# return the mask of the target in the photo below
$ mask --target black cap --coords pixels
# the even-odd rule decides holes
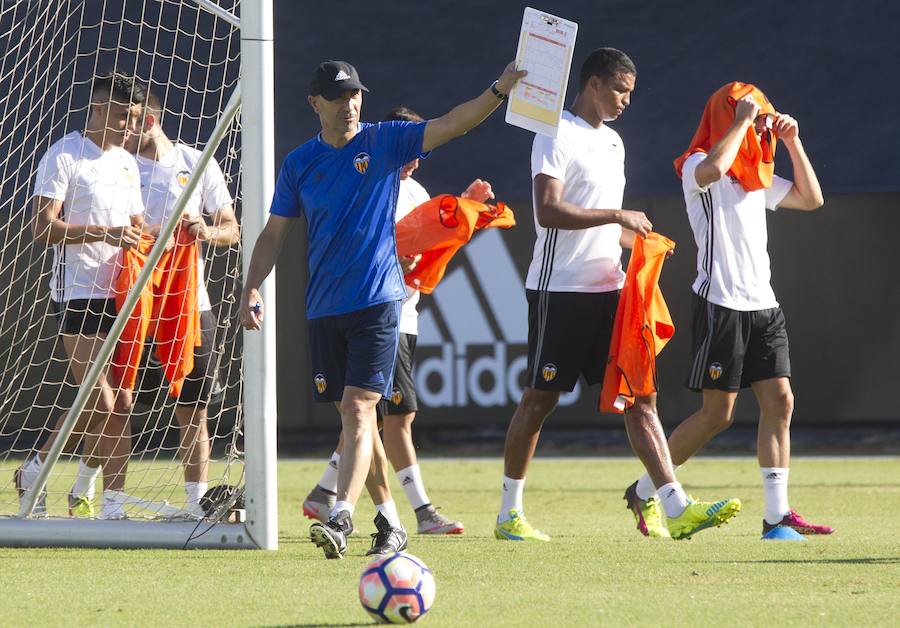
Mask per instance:
[[[361,82],[355,68],[349,63],[329,60],[319,64],[313,74],[310,84],[309,93],[313,96],[320,95],[329,100],[333,100],[339,97],[344,91],[357,89],[367,92],[369,91]]]

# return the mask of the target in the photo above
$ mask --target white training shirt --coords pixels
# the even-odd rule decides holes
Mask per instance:
[[[134,157],[118,146],[105,151],[80,132],[72,132],[54,143],[40,161],[36,174],[33,195],[63,201],[63,207],[59,219],[71,225],[94,225],[121,227],[131,225],[131,216],[143,214],[143,207],[140,194],[140,178]],[[52,299],[58,303],[79,299],[105,299],[114,297],[113,285],[121,266],[122,247],[99,241],[54,246],[54,261],[50,285]]]
[[[766,209],[775,210],[792,186],[792,182],[776,175],[770,188],[747,192],[738,181],[727,175],[705,187],[701,187],[696,183],[695,170],[706,157],[706,153],[698,152],[685,159],[682,171],[682,182],[687,211],[698,249],[697,262],[698,275],[692,287],[695,293],[712,303],[737,311],[754,311],[779,307],[770,283],[770,262],[767,250],[767,236]]]
[[[137,162],[140,173],[142,193],[145,208],[145,223],[149,226],[160,226],[170,217],[176,203],[201,155],[201,151],[177,142],[159,161],[137,156]],[[222,207],[233,202],[223,174],[215,159],[211,159],[204,172],[200,183],[183,210],[192,218],[212,214]],[[205,284],[204,257],[201,252],[198,259],[198,311],[207,311],[212,308]]]
[[[415,208],[431,198],[423,186],[410,177],[400,180],[398,200],[396,210],[395,220],[398,222]],[[420,291],[405,285],[406,296],[402,303],[399,327],[400,333],[418,335],[418,316],[417,307],[420,297]]]
[[[533,178],[542,173],[564,182],[563,200],[584,208],[601,209],[621,209],[625,184],[624,165],[625,151],[621,136],[605,124],[596,129],[574,114],[564,110],[556,139],[536,134],[533,144],[531,161]],[[620,240],[623,228],[618,224],[610,224],[578,230],[548,229],[540,226],[535,213],[536,242],[526,281],[527,289],[556,292],[606,292],[621,289],[625,275],[622,270]]]

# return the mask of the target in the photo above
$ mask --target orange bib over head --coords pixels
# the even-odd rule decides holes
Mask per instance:
[[[681,179],[683,162],[692,154],[698,152],[707,153],[724,135],[734,122],[737,101],[750,94],[760,107],[760,114],[776,114],[775,109],[763,93],[752,84],[732,82],[717,90],[706,103],[699,126],[687,151],[677,158],[674,162],[676,173]],[[728,173],[738,180],[746,191],[752,191],[771,187],[774,173],[775,136],[773,132],[766,133],[761,143],[752,124],[742,141],[738,154]]]

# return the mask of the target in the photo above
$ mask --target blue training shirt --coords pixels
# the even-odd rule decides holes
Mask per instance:
[[[312,319],[346,313],[394,300],[402,300],[406,294],[396,251],[394,215],[399,191],[399,168],[421,155],[425,122],[360,123],[359,132],[348,144],[338,149],[324,142],[319,135],[292,151],[285,160],[278,178],[270,213],[291,218],[305,216],[308,226],[308,260],[310,277],[306,295],[307,318]]]

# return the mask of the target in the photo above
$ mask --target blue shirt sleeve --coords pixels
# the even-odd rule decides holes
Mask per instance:
[[[379,123],[379,139],[383,144],[386,154],[390,155],[396,168],[400,168],[407,163],[421,156],[426,122],[391,121]]]
[[[303,216],[303,209],[299,194],[298,184],[292,163],[290,158],[285,160],[275,185],[275,189],[272,202],[269,213],[285,217],[295,218]]]

